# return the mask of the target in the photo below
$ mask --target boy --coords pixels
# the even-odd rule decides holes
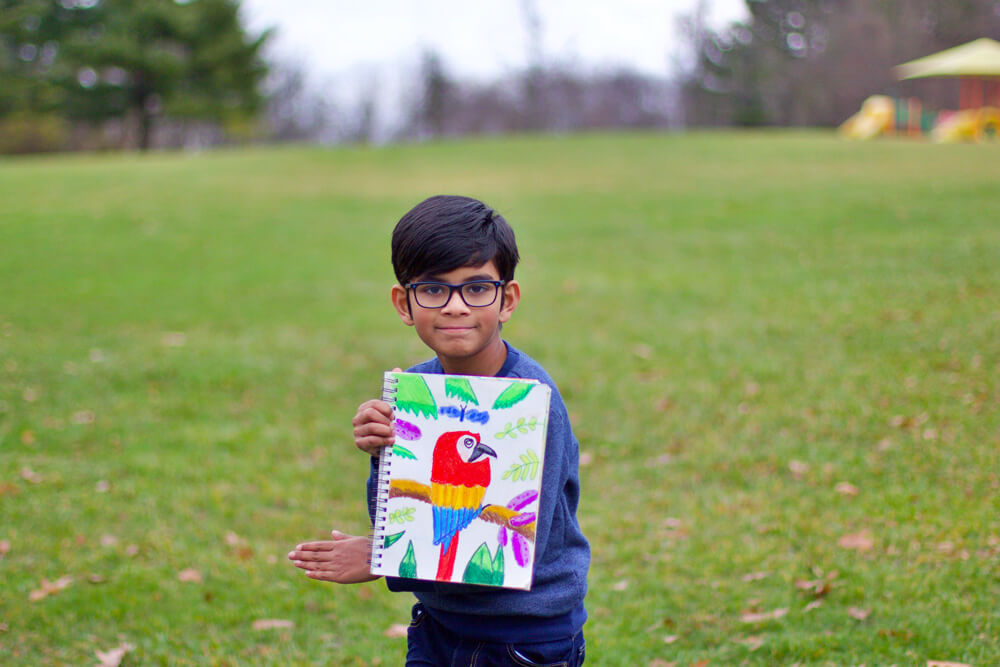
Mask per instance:
[[[392,303],[404,324],[415,327],[418,336],[437,356],[408,370],[415,372],[534,378],[553,387],[536,536],[534,580],[530,592],[387,577],[389,590],[413,592],[417,599],[408,633],[407,665],[582,665],[584,658],[583,625],[587,617],[583,603],[590,550],[575,517],[579,497],[578,444],[572,433],[565,407],[552,379],[536,362],[503,341],[501,326],[510,319],[520,300],[520,287],[513,274],[519,258],[513,231],[501,216],[477,200],[455,196],[434,196],[420,203],[400,219],[392,235],[392,263],[398,283],[391,290]],[[334,540],[300,545],[288,556],[312,578],[347,583],[371,580],[367,570],[368,539],[333,533]],[[363,402],[353,420],[355,445],[373,457],[368,482],[369,507],[373,497],[377,456],[381,447],[394,443],[391,407],[381,400]]]

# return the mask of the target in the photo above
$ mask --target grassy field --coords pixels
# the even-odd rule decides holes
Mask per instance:
[[[895,141],[851,145],[820,133],[639,134],[473,141],[371,149],[289,150],[0,160],[0,664],[95,665],[98,652],[129,645],[123,665],[401,664],[406,642],[386,632],[407,620],[411,600],[374,583],[344,588],[307,580],[284,559],[291,546],[330,530],[367,531],[362,488],[368,460],[353,447],[349,424],[357,403],[376,394],[381,370],[422,360],[428,353],[389,307],[388,233],[401,214],[425,196],[442,192],[476,195],[498,208],[516,228],[522,253],[522,305],[504,335],[544,364],[560,385],[583,451],[581,520],[594,550],[589,582],[588,665],[923,665],[936,660],[983,666],[1000,664],[1000,151],[997,146],[942,146]]]

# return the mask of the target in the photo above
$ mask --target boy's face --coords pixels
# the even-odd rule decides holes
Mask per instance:
[[[500,324],[508,321],[516,308],[520,296],[518,283],[513,280],[503,285],[495,301],[489,306],[471,307],[464,302],[458,290],[453,290],[449,301],[441,308],[424,308],[417,303],[412,291],[396,284],[392,290],[393,303],[404,324],[415,327],[421,340],[436,353],[446,371],[465,374],[491,375],[500,370],[506,355],[506,349],[500,336]],[[492,260],[480,266],[465,266],[444,273],[419,276],[414,282],[432,281],[456,285],[473,281],[500,281],[499,273]]]

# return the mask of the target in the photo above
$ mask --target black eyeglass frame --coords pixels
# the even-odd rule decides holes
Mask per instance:
[[[430,309],[440,309],[445,307],[451,301],[456,289],[462,301],[468,308],[483,308],[491,306],[496,302],[497,296],[501,294],[501,288],[508,282],[503,280],[472,280],[457,284],[453,284],[436,281],[421,281],[408,283],[404,286],[409,294],[412,288],[414,299],[421,308]],[[487,304],[475,305],[468,303],[463,292],[462,288],[475,284],[489,284],[495,286],[495,291],[493,299]],[[416,293],[416,288],[425,285],[432,285],[448,288],[449,292],[443,303],[439,306],[426,306],[420,303]]]

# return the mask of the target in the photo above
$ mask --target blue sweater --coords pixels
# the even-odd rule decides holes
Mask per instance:
[[[508,344],[506,361],[496,376],[536,379],[550,386],[552,390],[536,535],[533,585],[529,591],[386,577],[389,591],[411,591],[436,620],[463,636],[493,641],[538,641],[574,634],[581,629],[586,618],[583,601],[586,592],[590,553],[589,545],[580,528],[576,516],[579,498],[578,443],[572,432],[566,408],[552,379],[538,363]],[[412,372],[440,374],[444,372],[439,360],[435,358],[407,369]],[[377,459],[373,459],[368,484],[369,507],[373,507],[373,494]]]

